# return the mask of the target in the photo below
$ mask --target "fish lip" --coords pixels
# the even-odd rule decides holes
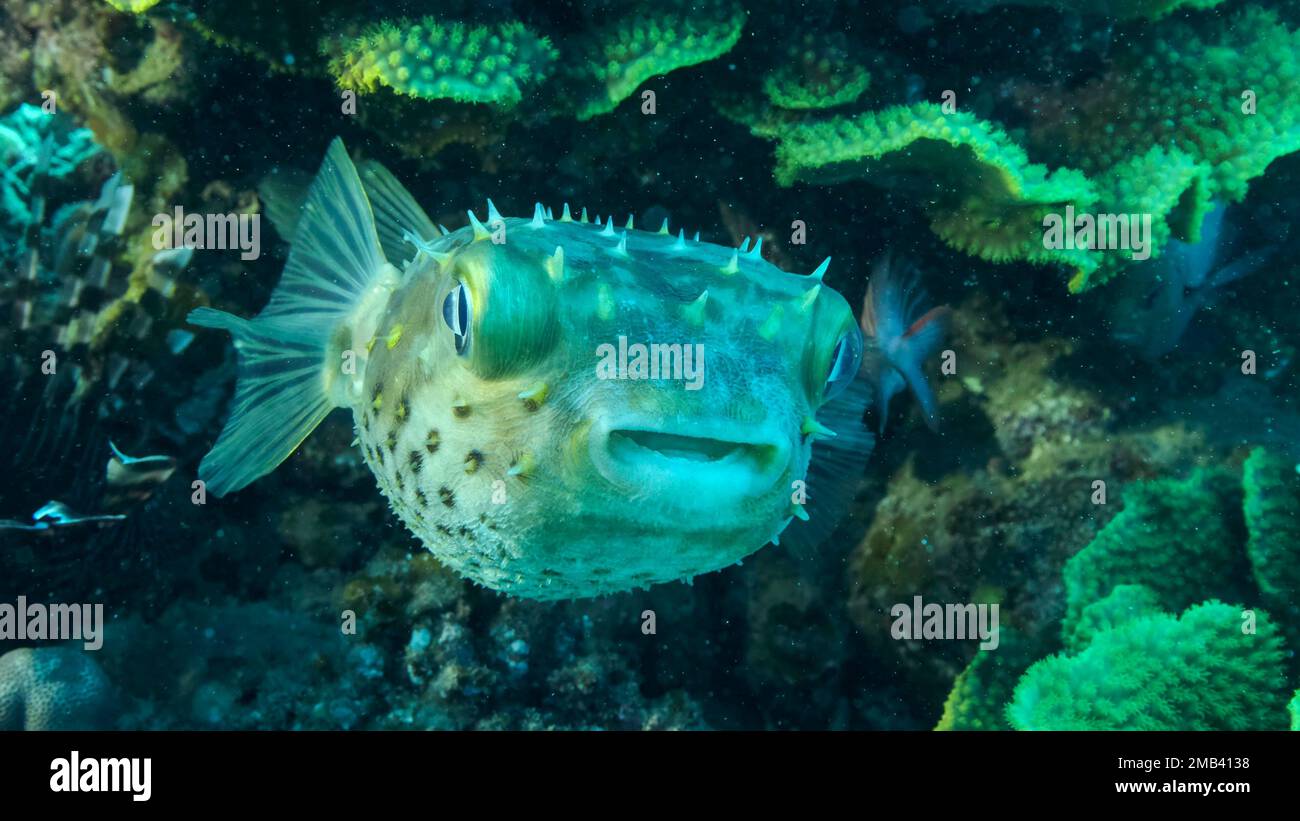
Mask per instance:
[[[791,440],[772,425],[725,424],[717,421],[674,417],[663,419],[620,417],[596,420],[589,442],[591,462],[607,481],[635,496],[670,496],[676,505],[686,507],[712,506],[759,496],[770,490],[788,468],[792,450]]]

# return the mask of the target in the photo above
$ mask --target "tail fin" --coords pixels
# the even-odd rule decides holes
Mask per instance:
[[[930,310],[914,323],[905,334],[896,354],[894,365],[902,375],[921,408],[926,422],[930,429],[937,431],[938,427],[937,402],[922,369],[922,364],[940,348],[946,335],[950,321],[951,310],[944,305]]]
[[[239,375],[230,417],[212,451],[203,459],[198,472],[210,491],[218,496],[240,489],[272,470],[288,457],[334,407],[327,391],[327,348],[334,330],[349,318],[357,304],[387,264],[381,252],[370,206],[356,171],[340,139],[334,139],[307,196],[282,278],[265,309],[251,321],[209,308],[198,308],[188,316],[192,324],[230,331],[239,355]]]

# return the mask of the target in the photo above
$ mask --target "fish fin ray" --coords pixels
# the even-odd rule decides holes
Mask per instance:
[[[275,169],[263,178],[257,189],[266,215],[277,232],[288,242],[292,242],[312,180],[310,173],[299,169],[285,167]]]
[[[403,236],[408,231],[426,243],[443,235],[410,193],[385,166],[375,161],[366,161],[360,164],[359,173],[373,210],[376,229],[385,256],[389,261],[399,262],[410,256],[412,249]]]
[[[201,462],[199,476],[217,497],[241,488],[274,469],[290,455],[335,406],[327,391],[326,353],[333,334],[350,316],[383,269],[390,269],[380,249],[368,200],[341,140],[335,138],[305,200],[285,270],[266,308],[251,321],[212,308],[198,308],[188,316],[192,324],[231,332],[239,358],[238,378],[230,416],[211,452]]]
[[[868,379],[859,376],[838,396],[825,404],[817,413],[818,421],[835,431],[837,436],[814,442],[806,481],[808,521],[793,521],[780,536],[782,546],[791,546],[796,552],[813,548],[822,543],[833,533],[849,512],[867,462],[874,448],[875,437],[863,421],[863,413],[873,400],[873,389]]]

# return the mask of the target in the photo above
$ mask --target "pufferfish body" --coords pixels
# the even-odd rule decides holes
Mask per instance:
[[[565,212],[558,218],[538,204],[530,218],[502,217],[490,203],[487,218],[450,233],[434,225],[402,186],[383,167],[367,162],[359,173],[336,138],[303,203],[285,271],[266,308],[252,321],[203,307],[190,314],[193,324],[229,330],[240,354],[240,372],[230,418],[199,474],[216,496],[237,490],[277,467],[334,407],[350,408],[363,456],[395,513],[440,561],[482,585],[514,595],[542,599],[586,597],[691,577],[736,563],[782,534],[819,493],[816,465],[851,481],[872,449],[861,415],[869,400],[858,374],[863,339],[846,300],[821,282],[825,263],[812,276],[787,274],[761,258],[758,248],[723,248],[662,229],[657,234]]]

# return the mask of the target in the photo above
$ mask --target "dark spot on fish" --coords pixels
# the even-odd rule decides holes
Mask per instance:
[[[409,458],[410,466],[413,473],[418,474],[422,467],[423,454],[417,451],[410,451]]]
[[[452,530],[448,527],[441,524],[434,525],[438,531],[444,535],[450,537],[454,535]]]
[[[396,431],[389,431],[385,442],[387,449],[391,452],[395,451],[397,440],[397,435]]]
[[[466,456],[464,466],[465,472],[471,474],[475,473],[484,461],[484,456],[479,450],[471,450]]]
[[[436,453],[440,445],[440,433],[436,430],[431,430],[428,435],[426,441],[426,449],[429,454],[433,454]]]
[[[416,489],[415,496],[417,503],[421,508],[427,507],[428,503],[426,494],[420,489]]]
[[[463,403],[452,405],[453,414],[460,419],[467,419],[471,414],[471,407]]]
[[[438,491],[441,502],[447,507],[451,508],[455,506],[455,497],[453,492],[445,486],[441,486]]]

